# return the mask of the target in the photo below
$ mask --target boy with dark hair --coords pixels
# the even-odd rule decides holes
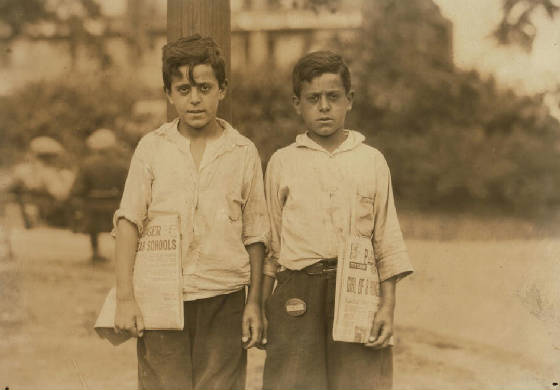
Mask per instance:
[[[368,389],[389,388],[392,384],[392,350],[389,346],[393,328],[396,281],[412,272],[395,210],[389,170],[383,155],[375,149],[364,144],[364,135],[344,128],[345,117],[352,107],[353,95],[349,70],[339,55],[326,51],[312,52],[300,59],[293,71],[293,104],[298,115],[302,117],[307,132],[297,136],[295,143],[277,151],[269,161],[266,174],[265,187],[272,234],[269,257],[264,266],[263,299],[268,328],[263,339],[267,352],[264,373],[264,389]],[[373,321],[371,334],[366,344],[335,342],[332,336],[337,257],[341,247],[352,233],[363,238],[373,251],[380,283],[381,303]],[[272,293],[275,278],[278,286]]]
[[[235,130],[224,120],[215,118],[219,103],[225,96],[227,85],[224,61],[213,39],[195,35],[168,43],[163,49],[163,77],[165,94],[178,113],[178,118],[145,135],[140,141],[133,155],[120,207],[115,214],[116,246],[117,306],[115,325],[117,331],[127,331],[137,337],[139,388],[226,389],[244,388],[246,360],[246,350],[260,341],[262,330],[260,291],[264,248],[269,232],[260,159],[254,144]],[[144,330],[142,315],[134,297],[132,278],[137,241],[146,221],[160,213],[177,213],[180,217],[185,327],[183,331]],[[247,300],[244,293],[246,285],[250,285]]]

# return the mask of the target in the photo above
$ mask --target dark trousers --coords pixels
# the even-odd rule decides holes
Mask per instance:
[[[264,390],[281,389],[386,389],[392,386],[393,367],[392,348],[388,347],[380,350],[375,350],[356,343],[334,342],[332,338],[332,328],[334,312],[334,296],[336,281],[336,272],[322,273],[318,275],[309,275],[304,271],[285,270],[277,274],[278,282],[276,289],[267,302],[266,311],[268,322],[268,343],[266,348],[267,356],[264,369],[263,386]],[[286,310],[286,300],[297,297],[306,303],[306,312],[300,316],[290,316]]]
[[[185,327],[183,331],[145,331],[143,337],[139,338],[137,346],[139,389],[245,389],[246,351],[242,348],[241,337],[242,316],[245,302],[245,293],[243,289],[237,292],[204,299],[184,302]]]

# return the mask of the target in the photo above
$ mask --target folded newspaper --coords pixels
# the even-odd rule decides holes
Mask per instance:
[[[135,298],[140,308],[144,321],[145,329],[157,329],[180,330],[184,327],[182,287],[182,272],[180,234],[179,216],[175,214],[156,216],[147,223],[138,242],[133,275],[133,282]],[[109,340],[113,345],[117,345],[127,340],[131,336],[121,333],[117,334],[114,330],[114,324],[116,308],[116,293],[114,287],[108,294],[97,319],[94,328],[100,336]]]
[[[370,238],[355,236],[350,236],[342,246],[338,257],[336,281],[334,321],[333,326],[333,339],[337,341],[366,343],[369,338],[374,318],[380,303],[380,292],[379,279]]]

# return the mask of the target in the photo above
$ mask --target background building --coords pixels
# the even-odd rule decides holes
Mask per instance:
[[[96,45],[89,45],[71,35],[69,30],[57,24],[44,22],[27,28],[24,34],[11,41],[4,39],[0,41],[3,54],[0,61],[1,78],[0,95],[7,94],[33,80],[61,77],[70,71],[97,72],[113,65],[118,69],[126,66],[126,73],[151,87],[158,88],[162,85],[159,71],[161,64],[161,47],[166,41],[166,2],[159,0],[100,0],[102,15],[98,18],[84,21],[84,29],[96,39]],[[327,46],[329,41],[335,38],[343,42],[354,39],[362,25],[362,0],[344,0],[337,3],[336,8],[312,10],[304,7],[304,1],[282,0],[231,0],[232,18],[231,59],[233,72],[262,68],[286,70],[304,53]],[[422,3],[423,11],[430,21],[416,38],[423,50],[440,50],[437,55],[451,61],[452,24],[443,17],[432,0],[414,0]],[[84,13],[70,1],[56,11],[64,16]]]

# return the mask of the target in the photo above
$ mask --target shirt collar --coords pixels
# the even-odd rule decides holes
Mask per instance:
[[[298,135],[295,142],[297,147],[303,147],[318,151],[322,151],[330,154],[334,154],[339,153],[353,149],[360,145],[366,138],[360,133],[356,131],[352,130],[344,130],[348,135],[345,141],[336,149],[331,153],[330,153],[325,149],[310,138],[307,132]]]
[[[238,146],[248,145],[249,142],[248,139],[243,136],[226,121],[222,119],[217,118],[218,123],[224,130],[222,135],[216,142],[215,146],[208,152],[212,154],[208,156],[207,155],[208,159],[204,158],[204,164],[201,164],[201,169],[213,161],[217,159],[222,155],[231,151]]]
[[[219,154],[230,150],[237,146],[245,146],[249,143],[248,139],[244,137],[226,121],[217,117],[216,119],[219,125],[224,129],[224,133],[222,135],[217,141],[219,144],[216,149]],[[176,145],[183,152],[188,153],[187,148],[190,142],[185,142],[185,137],[181,135],[178,129],[179,118],[175,118],[175,119],[161,126],[156,132],[158,135],[162,136]]]

